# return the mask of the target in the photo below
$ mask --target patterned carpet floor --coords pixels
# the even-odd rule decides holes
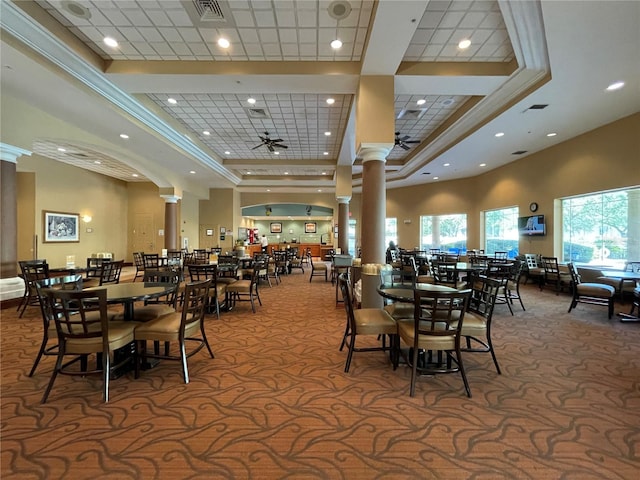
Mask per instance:
[[[45,406],[39,403],[55,359],[46,357],[32,378],[27,377],[40,342],[40,310],[31,307],[20,320],[13,309],[1,310],[1,479],[493,479],[640,479],[640,324],[627,324],[608,318],[604,307],[580,305],[568,315],[569,296],[522,286],[526,312],[515,306],[513,317],[503,304],[494,315],[494,342],[503,374],[498,376],[488,354],[465,354],[464,359],[473,396],[467,399],[459,375],[419,378],[415,398],[408,397],[410,370],[402,366],[394,372],[383,352],[355,353],[350,373],[343,373],[346,352],[338,350],[345,323],[344,307],[335,303],[335,287],[316,276],[310,284],[308,270],[287,275],[280,285],[260,288],[263,306],[253,315],[249,304],[239,304],[234,311],[206,318],[206,331],[216,359],[202,351],[189,360],[190,384],[183,384],[179,362],[164,361],[135,380],[131,373],[111,382],[110,403],[101,403],[101,377],[59,377]],[[616,305],[617,312],[630,306]]]

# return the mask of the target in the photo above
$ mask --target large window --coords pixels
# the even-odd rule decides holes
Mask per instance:
[[[485,253],[491,255],[498,251],[507,251],[509,258],[515,258],[518,254],[518,243],[519,239],[518,228],[518,216],[519,212],[517,207],[511,207],[502,209],[492,210],[484,212],[484,220],[485,230],[484,234],[485,240]]]
[[[428,250],[432,248],[438,248],[444,251],[463,254],[466,254],[467,246],[467,218],[466,214],[456,214],[452,215],[432,216],[420,216],[421,227],[420,246],[421,250]]]
[[[398,244],[397,235],[397,218],[385,218],[385,250],[389,243],[389,242],[393,241],[396,245]]]
[[[579,263],[603,265],[622,267],[626,260],[640,260],[640,189],[635,189],[606,192],[562,199],[563,241],[563,260]]]

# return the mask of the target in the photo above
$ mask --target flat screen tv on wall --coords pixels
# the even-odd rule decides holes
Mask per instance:
[[[518,228],[520,235],[529,236],[542,236],[546,235],[545,219],[544,215],[532,215],[534,216],[520,217],[518,219]]]

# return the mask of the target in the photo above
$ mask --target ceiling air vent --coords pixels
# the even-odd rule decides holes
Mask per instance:
[[[398,115],[397,119],[412,120],[418,120],[423,116],[427,109],[403,109]]]
[[[214,24],[223,24],[226,26],[235,26],[231,12],[227,1],[223,0],[183,0],[181,3],[189,16],[195,27],[210,27]]]
[[[265,119],[270,118],[269,114],[268,113],[265,109],[261,108],[247,108],[246,111],[249,118],[256,119]]]
[[[86,159],[90,158],[89,155],[83,153],[71,152],[67,155],[80,159]]]
[[[516,155],[521,155],[525,153],[527,153],[527,151],[521,150],[517,151],[516,151],[511,154]]]
[[[529,110],[541,110],[546,108],[547,106],[548,108],[548,104],[535,104],[530,107],[529,106]]]

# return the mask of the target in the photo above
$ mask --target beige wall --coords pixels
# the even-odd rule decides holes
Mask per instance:
[[[164,246],[164,237],[159,234],[164,228],[165,201],[160,195],[159,188],[152,183],[146,182],[142,183],[129,183],[126,195],[128,199],[128,226],[127,243],[129,247],[127,254],[127,262],[133,262],[133,252],[141,251],[147,253],[160,253]],[[142,232],[145,227],[147,231]]]
[[[234,204],[236,197],[233,189],[210,189],[209,199],[199,201],[199,215],[200,231],[204,228],[210,228],[214,229],[214,233],[213,246],[218,246],[223,249],[232,249],[237,235],[237,227],[234,227],[234,211],[239,207]],[[220,240],[220,227],[224,227],[228,232],[225,236],[225,240]]]
[[[35,189],[28,188],[29,182],[19,181],[18,198],[19,211],[27,214],[23,217],[18,217],[18,237],[23,243],[33,234],[35,224],[35,233],[38,237],[37,248],[37,257],[47,259],[51,267],[60,267],[65,265],[67,255],[75,255],[77,264],[84,264],[91,254],[99,252],[112,252],[119,260],[127,254],[127,238],[125,234],[127,226],[127,184],[121,181],[62,163],[35,154],[30,157],[20,157],[18,161],[21,172],[35,172]],[[77,213],[81,216],[90,215],[93,219],[88,225],[80,220],[79,231],[80,242],[75,243],[43,243],[43,210],[57,212]],[[33,258],[32,254],[26,255],[30,247],[23,244],[19,246],[19,261],[25,256]],[[93,231],[87,232],[87,227]]]
[[[189,243],[189,249],[196,248],[198,244],[199,212],[199,199],[185,191],[183,197],[180,203],[180,207],[181,219],[179,235],[180,241],[180,247],[182,248],[184,238],[187,238]]]
[[[556,220],[554,201],[559,198],[599,191],[640,185],[640,114],[636,114],[613,123],[474,178],[396,189],[387,190],[387,217],[398,217],[399,243],[403,248],[411,248],[419,244],[420,215],[436,215],[456,213],[468,213],[468,248],[480,248],[480,217],[482,211],[513,206],[519,207],[521,215],[529,215],[528,204],[536,201],[540,207],[537,213],[546,215],[548,235],[544,237],[521,239],[519,247],[521,253],[532,252],[548,255],[559,255],[559,251],[554,251],[554,224]],[[404,219],[411,220],[410,226],[403,223]]]
[[[18,172],[16,177],[17,185],[17,218],[17,260],[24,260],[34,259],[37,255],[36,238],[36,200],[36,175],[32,172]]]

